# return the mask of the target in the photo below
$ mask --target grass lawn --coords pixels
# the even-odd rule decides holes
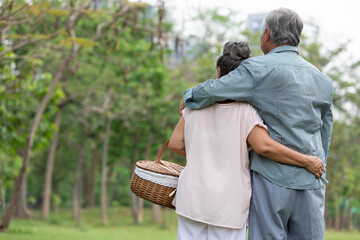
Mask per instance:
[[[104,240],[134,240],[138,239],[145,240],[163,240],[176,239],[176,234],[177,216],[173,211],[169,210],[168,219],[168,226],[163,228],[161,224],[152,223],[151,209],[145,209],[144,216],[144,223],[140,225],[136,225],[132,218],[130,208],[114,208],[108,210],[108,223],[105,227],[101,224],[100,209],[82,210],[82,222],[79,227],[73,220],[71,210],[65,210],[58,214],[52,213],[48,220],[41,220],[39,212],[33,211],[33,217],[30,219],[13,219],[11,223],[8,231],[4,233],[0,233],[0,240]]]
[[[33,218],[25,220],[23,219],[15,219],[11,222],[10,229],[5,233],[0,233],[0,240],[176,240],[176,232],[177,218],[173,211],[169,211],[169,215],[168,226],[164,228],[159,224],[152,223],[150,208],[145,210],[144,219],[144,223],[140,225],[135,225],[132,219],[130,210],[126,208],[119,209],[110,209],[108,213],[109,223],[105,226],[101,225],[99,209],[87,210],[83,210],[82,224],[77,227],[72,218],[71,211],[67,210],[57,215],[51,215],[48,220],[41,220],[38,212],[33,212]],[[360,240],[360,232],[337,232],[327,231],[325,240]]]

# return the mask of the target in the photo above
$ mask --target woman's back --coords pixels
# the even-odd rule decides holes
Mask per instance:
[[[249,166],[248,147],[246,141],[248,135],[255,125],[260,125],[264,126],[261,119],[254,108],[250,105],[245,103],[234,102],[225,104],[215,104],[205,109],[193,111],[194,110],[184,109],[183,116],[185,120],[185,145],[187,160],[187,164],[180,176],[176,199],[176,210],[178,214],[191,219],[213,225],[231,228],[239,228],[243,227],[247,218],[251,193],[251,187]]]

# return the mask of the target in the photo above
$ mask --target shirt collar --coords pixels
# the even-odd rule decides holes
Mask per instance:
[[[280,46],[276,48],[275,48],[268,53],[276,53],[289,51],[296,52],[298,55],[297,47],[292,46],[288,45],[283,45],[285,46]]]

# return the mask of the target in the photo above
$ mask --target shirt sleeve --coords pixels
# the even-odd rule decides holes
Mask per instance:
[[[331,106],[322,117],[323,125],[320,131],[321,131],[321,135],[322,143],[325,154],[325,163],[328,158],[329,158],[330,154],[329,146],[330,146],[332,132],[333,124],[333,116]]]
[[[185,120],[185,117],[187,113],[188,108],[187,110],[186,106],[182,111],[182,115]]]
[[[326,98],[328,103],[326,107],[322,110],[321,119],[323,123],[323,124],[320,130],[321,136],[322,145],[325,155],[325,160],[324,158],[325,165],[330,155],[330,151],[329,148],[331,140],[333,125],[333,120],[332,105],[334,92],[332,84],[332,80],[327,76],[329,83],[329,90]]]
[[[192,88],[188,89],[184,92],[184,100],[185,106],[191,109],[197,109],[204,108],[218,101],[229,99],[246,102],[251,102],[254,92],[254,78],[250,71],[242,64],[239,67],[228,74],[218,79],[211,79],[204,82]]]
[[[259,126],[263,128],[267,131],[268,129],[267,127],[264,123],[262,119],[255,108],[253,106],[249,105],[248,105],[248,114],[246,126],[246,139],[252,130],[255,126]]]

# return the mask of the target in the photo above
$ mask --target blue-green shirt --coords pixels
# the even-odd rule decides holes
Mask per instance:
[[[325,165],[330,154],[329,150],[333,121],[331,107],[332,109],[333,89],[331,79],[301,57],[298,53],[296,47],[290,46],[280,46],[263,56],[250,58],[242,62],[238,68],[219,79],[212,79],[186,90],[184,94],[184,101],[187,108],[194,109],[203,108],[216,102],[228,99],[247,102],[254,106],[268,127],[268,131],[271,138],[294,150],[305,154],[319,157]],[[327,183],[325,170],[322,177],[318,179],[304,168],[279,163],[262,156],[252,151],[250,156],[251,160],[251,169],[259,173],[271,181],[281,186],[293,189],[316,189]]]

